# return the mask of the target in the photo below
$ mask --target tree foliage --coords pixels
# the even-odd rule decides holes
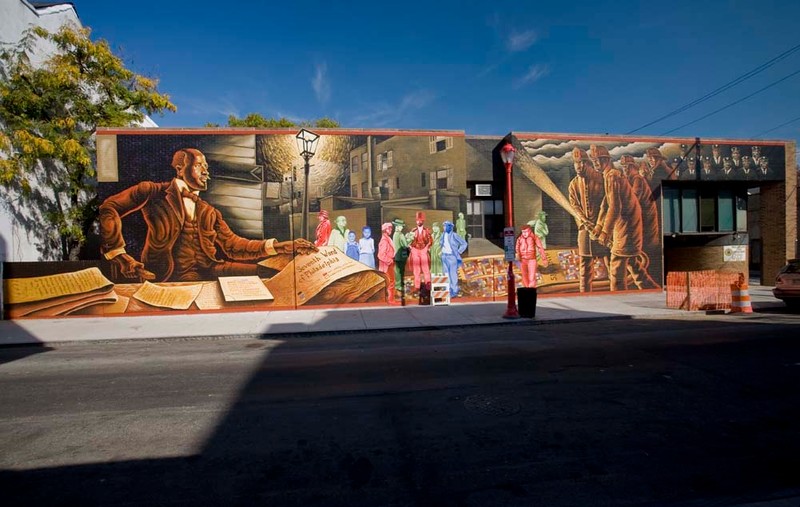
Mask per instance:
[[[30,233],[38,236],[40,253],[45,257],[57,251],[62,259],[76,259],[97,216],[94,130],[98,127],[123,127],[141,122],[146,115],[176,110],[168,96],[158,92],[156,81],[129,71],[104,40],[91,41],[89,29],[74,28],[66,25],[54,33],[39,27],[29,30],[18,44],[0,52],[0,161],[0,181],[12,203],[12,210],[18,218],[29,218],[23,225]],[[50,44],[57,50],[41,65],[31,65],[30,53],[40,40]],[[31,212],[38,213],[40,220],[29,216]]]
[[[289,128],[293,127],[322,128],[339,128],[340,124],[336,120],[325,117],[312,121],[314,122],[306,121],[298,123],[284,117],[278,118],[267,118],[258,113],[251,113],[242,118],[232,115],[228,117],[228,127],[235,127],[266,128]],[[211,127],[217,125],[207,125]]]

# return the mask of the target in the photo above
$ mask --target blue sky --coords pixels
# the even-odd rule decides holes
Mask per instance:
[[[228,114],[244,115],[251,112],[300,120],[329,116],[350,128],[455,129],[476,135],[501,135],[511,131],[625,134],[700,97],[800,44],[800,2],[788,0],[640,2],[613,1],[531,2],[330,2],[250,2],[73,0],[80,17],[97,38],[105,38],[133,70],[160,80],[159,90],[170,95],[179,112],[153,118],[163,127],[190,127],[212,122],[224,124]],[[800,116],[800,73],[718,114],[668,134],[675,136],[751,138]],[[685,112],[636,132],[645,135],[660,135],[732,103],[800,69],[799,50],[754,77]],[[761,136],[772,139],[798,139],[800,120]]]

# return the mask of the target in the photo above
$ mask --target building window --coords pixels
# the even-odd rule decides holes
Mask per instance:
[[[365,152],[361,154],[361,165],[364,171],[368,170],[368,154],[369,153]]]
[[[353,156],[351,160],[351,172],[354,173],[359,171],[359,157],[357,156]]]
[[[352,185],[351,188],[351,196],[354,197],[358,197],[358,185]]]
[[[378,154],[376,158],[378,169],[383,171],[387,170],[393,166],[393,150],[388,150],[387,152],[383,152]]]
[[[400,179],[401,178],[397,177],[395,179],[395,187],[396,189],[400,189]]]
[[[679,201],[680,197],[680,189],[664,187],[663,190],[663,227],[665,233],[679,232],[681,230],[680,225],[680,205]]]
[[[709,190],[705,190],[700,193],[700,232],[714,232],[716,229],[716,218],[715,193]]]
[[[681,212],[682,216],[681,225],[681,232],[698,232],[698,208],[697,189],[684,189],[681,193]]]
[[[425,188],[427,184],[427,176],[425,173],[421,173],[420,176],[420,184],[422,188]]]
[[[367,197],[369,193],[368,190],[368,183],[366,182],[362,182],[361,185],[361,197]]]
[[[663,228],[665,234],[678,233],[714,233],[721,232],[746,231],[746,197],[743,192],[733,188],[722,188],[706,187],[700,188],[688,187],[682,188],[665,186],[663,190]]]
[[[721,189],[718,194],[717,199],[717,208],[718,212],[717,221],[717,230],[723,232],[730,232],[734,231],[735,218],[734,199],[734,195],[732,191],[728,189]]]
[[[747,198],[743,195],[736,195],[736,231],[747,231]]]
[[[491,205],[493,201],[467,201],[467,214],[466,218],[467,228],[467,232],[471,237],[480,238],[484,238],[484,226],[485,228],[483,213],[483,204],[487,203]]]
[[[441,190],[453,190],[453,172],[452,168],[444,168],[430,172],[430,189]]]
[[[503,200],[474,200],[472,201],[467,201],[466,213],[467,231],[470,236],[474,238],[484,238],[487,227],[490,232],[495,225],[503,221]]]
[[[453,147],[453,138],[445,136],[429,136],[429,149],[431,154],[445,151]]]

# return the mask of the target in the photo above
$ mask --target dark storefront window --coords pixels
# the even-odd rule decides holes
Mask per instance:
[[[746,231],[746,212],[747,204],[745,191],[734,188],[694,187],[672,187],[664,186],[663,191],[663,229],[665,234],[680,233],[705,233]]]
[[[734,231],[735,218],[734,201],[734,195],[732,191],[728,189],[724,190],[720,190],[717,197],[718,207],[718,211],[717,230],[723,232]]]

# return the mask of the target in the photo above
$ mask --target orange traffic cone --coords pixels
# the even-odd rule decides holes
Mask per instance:
[[[731,313],[753,313],[751,305],[751,301],[748,290],[748,285],[744,278],[744,274],[740,274],[737,282],[731,285]]]

